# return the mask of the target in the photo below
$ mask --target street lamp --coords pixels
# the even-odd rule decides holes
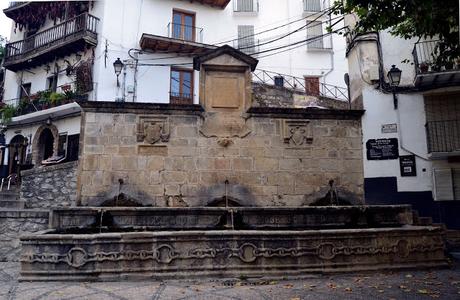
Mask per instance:
[[[402,71],[394,65],[392,65],[392,67],[388,73],[387,77],[388,76],[390,83],[391,88],[392,86],[394,105],[394,109],[397,109],[398,107],[398,99],[396,95],[396,90],[400,83]]]
[[[119,76],[121,73],[124,65],[120,58],[116,58],[118,59],[113,63],[115,73],[117,77],[117,87],[120,87],[119,80]]]

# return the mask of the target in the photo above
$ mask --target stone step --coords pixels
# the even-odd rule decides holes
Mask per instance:
[[[445,233],[445,238],[447,249],[450,252],[455,252],[460,253],[460,230],[447,230]]]
[[[433,221],[431,217],[418,217],[418,224],[416,225],[425,226],[429,226],[433,224]]]
[[[25,201],[21,201],[16,199],[12,200],[0,200],[0,210],[1,208],[16,209],[24,209],[25,205]]]

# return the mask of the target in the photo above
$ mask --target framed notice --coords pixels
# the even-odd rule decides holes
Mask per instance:
[[[410,177],[417,176],[416,169],[416,162],[415,155],[410,155],[406,156],[400,156],[400,164],[401,176],[404,177]]]
[[[369,160],[393,160],[399,158],[399,152],[398,139],[394,138],[388,139],[371,139],[366,142],[367,158]]]

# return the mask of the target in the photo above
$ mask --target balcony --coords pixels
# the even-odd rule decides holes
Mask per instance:
[[[33,35],[23,40],[10,43],[6,45],[4,62],[3,66],[7,69],[15,72],[22,69],[35,67],[48,62],[53,61],[56,57],[60,57],[83,50],[88,45],[97,46],[97,27],[99,19],[87,13],[84,13],[68,20],[58,25]]]
[[[193,95],[191,94],[180,93],[176,93],[170,92],[170,102],[171,104],[186,105],[192,105],[193,103]]]
[[[168,37],[171,38],[186,41],[202,43],[203,41],[203,28],[176,23],[169,23],[167,27],[168,33]]]
[[[227,6],[230,1],[231,0],[187,0],[187,2],[192,2],[190,3],[197,2],[201,4],[219,8],[223,9]]]
[[[451,156],[458,155],[460,154],[460,120],[449,120],[447,121],[431,121],[426,124],[426,129],[428,149],[428,153],[430,153],[432,158],[439,158]]]
[[[441,61],[439,58],[439,48],[443,44],[439,41],[423,41],[415,44],[413,50],[413,55],[416,73],[415,82],[415,86],[419,88],[434,88],[452,86],[460,84],[460,58],[453,57],[451,60],[445,61]]]
[[[77,82],[65,84],[56,88],[56,91],[46,90],[38,92],[27,97],[7,100],[3,100],[3,108],[4,118],[8,119],[20,117],[35,113],[41,112],[41,111],[53,109],[55,117],[59,109],[55,108],[68,106],[78,100],[86,100],[88,96],[84,93],[78,92]],[[40,117],[45,114],[40,114],[40,116],[33,116],[33,118]],[[75,105],[71,105],[72,110]],[[30,119],[28,115],[26,118]]]

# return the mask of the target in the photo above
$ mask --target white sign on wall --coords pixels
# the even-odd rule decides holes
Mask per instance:
[[[381,130],[382,133],[397,133],[397,124],[393,123],[395,124],[383,124]]]

